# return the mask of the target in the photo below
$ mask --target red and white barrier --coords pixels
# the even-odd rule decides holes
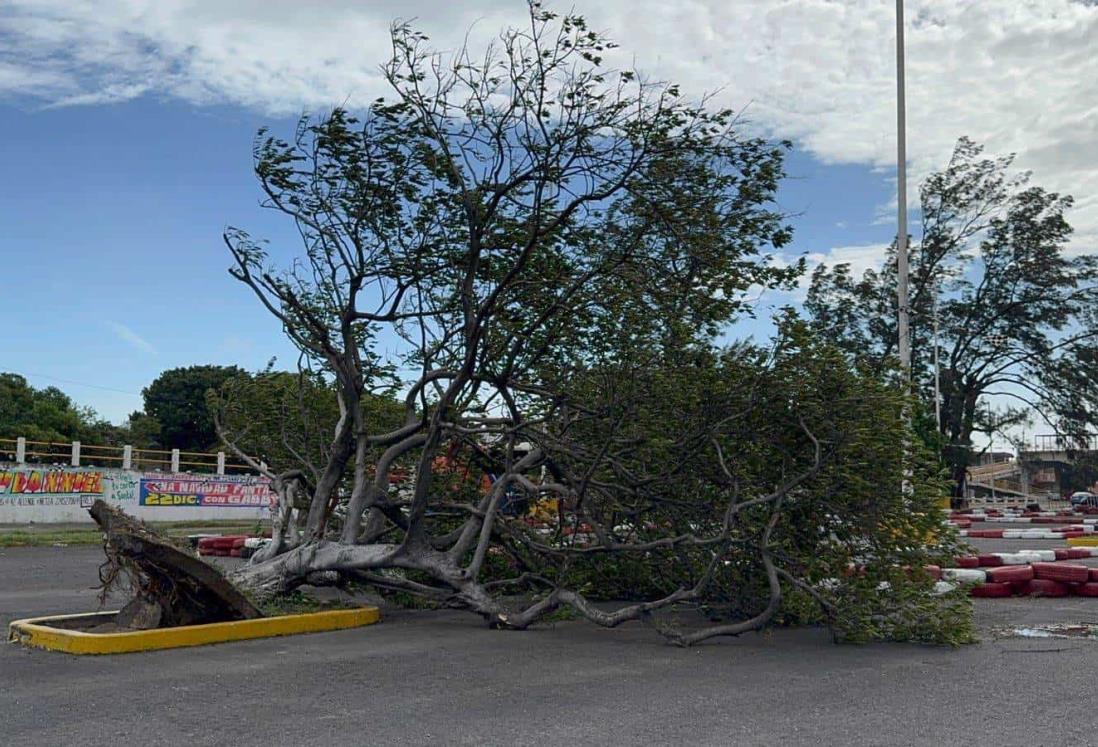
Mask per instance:
[[[941,594],[957,583],[972,584],[970,595],[980,598],[1000,598],[1017,595],[1060,597],[1071,595],[1098,597],[1098,569],[1067,561],[1098,557],[1098,547],[1071,547],[1045,550],[1023,550],[1011,553],[985,553],[973,556],[963,556],[955,559],[955,568],[940,568]]]

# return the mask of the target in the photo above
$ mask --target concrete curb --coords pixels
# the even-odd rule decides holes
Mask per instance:
[[[96,619],[109,623],[118,612],[92,613],[32,618],[14,621],[9,625],[9,641],[33,647],[79,655],[92,654],[116,654],[204,645],[233,641],[353,628],[377,623],[381,616],[376,606],[283,616],[151,630],[114,633],[91,633],[54,627],[50,623]]]

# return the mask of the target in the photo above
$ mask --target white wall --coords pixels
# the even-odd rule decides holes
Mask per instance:
[[[105,468],[46,467],[0,463],[0,523],[13,524],[36,523],[94,523],[86,510],[96,498],[101,498],[119,507],[132,516],[151,521],[200,521],[226,519],[263,519],[269,516],[271,494],[263,477],[152,473]]]

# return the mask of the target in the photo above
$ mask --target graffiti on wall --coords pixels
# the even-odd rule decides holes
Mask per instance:
[[[100,471],[53,469],[20,469],[16,470],[0,470],[0,501],[9,504],[30,506],[45,505],[89,505],[91,500],[104,495],[105,489],[104,473]]]
[[[56,469],[58,470],[8,470],[0,471],[0,494],[103,494],[103,473],[98,471],[71,471]]]
[[[89,507],[96,498],[151,507],[188,506],[222,508],[269,508],[276,502],[267,479],[250,476],[206,476],[186,474],[144,473],[114,469],[101,469],[13,467],[0,469],[0,506],[14,507],[63,506]]]
[[[275,500],[266,480],[221,478],[208,478],[185,476],[143,476],[140,481],[140,506],[207,506],[230,507],[270,507]]]

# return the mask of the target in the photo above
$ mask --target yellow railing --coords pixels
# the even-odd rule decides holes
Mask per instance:
[[[49,464],[83,466],[128,467],[135,470],[188,471],[239,473],[253,471],[248,465],[236,462],[228,462],[223,452],[197,452],[135,448],[134,447],[66,442],[39,441],[22,438],[0,438],[0,461],[34,464]]]

